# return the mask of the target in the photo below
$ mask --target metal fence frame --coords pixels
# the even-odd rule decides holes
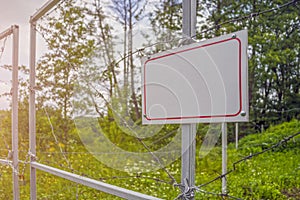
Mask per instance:
[[[12,129],[12,153],[11,151],[12,160],[4,159],[0,159],[0,163],[6,165],[10,165],[12,168],[13,174],[12,172],[13,186],[13,199],[15,200],[19,199],[20,195],[19,186],[19,180],[18,175],[19,169],[18,164],[19,166],[18,149],[18,67],[19,45],[19,27],[16,25],[12,25],[12,26],[1,33],[0,34],[0,40],[11,35],[13,35],[12,56],[12,91],[11,89],[12,97],[12,121],[11,125]]]
[[[36,160],[36,118],[35,95],[35,88],[36,68],[35,64],[36,60],[36,24],[38,20],[62,0],[49,0],[31,17],[29,22],[30,24],[30,76],[29,112],[29,144],[30,166],[30,200],[37,200],[36,173],[37,169],[74,182],[96,189],[101,191],[107,193],[123,198],[134,200],[135,199],[145,199],[158,200],[158,198],[140,193],[112,185],[82,176],[62,170],[39,163]]]

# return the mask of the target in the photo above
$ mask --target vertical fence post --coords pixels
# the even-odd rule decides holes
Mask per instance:
[[[236,146],[235,144],[237,150],[238,148],[238,140],[239,140],[238,136],[239,128],[238,123],[235,123],[235,141],[236,139],[235,143],[236,141]]]
[[[18,72],[19,40],[19,27],[16,25],[11,26],[13,37],[12,59],[12,154],[12,162],[13,170],[12,168],[13,174],[13,199],[16,200],[20,199],[19,184],[19,177],[18,179],[19,173],[18,175],[19,171],[18,144]]]
[[[226,174],[227,172],[227,124],[228,123],[224,122],[222,124],[222,174]],[[227,192],[227,183],[226,176],[222,178],[222,194],[226,194]]]
[[[30,21],[30,53],[29,57],[30,73],[29,88],[30,86],[29,103],[29,146],[30,162],[32,163],[36,161],[36,107],[35,103],[36,97],[35,98],[36,70],[36,22],[59,2],[62,0],[48,0],[35,14],[31,16]],[[37,200],[36,172],[36,168],[30,164],[30,200]]]
[[[36,23],[31,21],[30,26],[30,81],[29,110],[29,144],[30,162],[34,162],[35,161],[36,149],[36,126],[35,95],[35,77],[36,73],[35,71],[36,49]],[[32,200],[36,200],[36,169],[30,165],[30,199]]]
[[[187,184],[190,186],[194,186],[195,182],[195,161],[196,143],[195,139],[196,131],[196,124],[182,124],[182,148],[181,171],[181,183],[184,184],[187,179]],[[182,4],[183,12],[183,37],[189,38],[194,35],[195,35],[196,19],[196,1],[192,0],[183,0]],[[193,196],[192,198],[189,199],[193,199]]]
[[[195,160],[196,144],[195,140],[196,132],[196,124],[183,124],[182,127],[182,154],[181,163],[182,161],[181,168],[182,166],[181,173],[182,173],[181,178],[181,182],[183,185],[187,179],[188,181],[189,186],[193,186],[195,183]]]

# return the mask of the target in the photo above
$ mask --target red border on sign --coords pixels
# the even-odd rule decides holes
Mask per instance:
[[[153,120],[178,120],[183,119],[202,118],[209,118],[228,117],[234,117],[238,115],[239,115],[242,110],[242,90],[241,71],[242,66],[241,59],[241,43],[240,39],[236,38],[230,38],[223,40],[219,41],[194,47],[176,52],[171,53],[164,55],[152,58],[146,61],[144,65],[144,87],[143,85],[144,91],[144,113],[143,113],[145,118],[150,121]],[[226,42],[230,41],[234,40],[238,41],[239,45],[239,62],[238,60],[239,66],[239,103],[240,101],[239,109],[236,113],[232,114],[216,115],[210,115],[190,116],[173,117],[157,118],[151,118],[147,117],[146,113],[146,64],[151,61],[155,60],[174,55],[193,50],[209,46]]]

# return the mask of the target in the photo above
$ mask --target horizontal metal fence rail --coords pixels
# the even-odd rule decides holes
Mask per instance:
[[[0,164],[5,165],[11,165],[12,163],[12,161],[5,159],[0,159]]]
[[[0,33],[0,40],[4,38],[13,33],[13,28],[11,27],[9,28],[4,31]]]
[[[52,167],[36,162],[32,162],[30,166],[35,168],[54,175],[58,176],[76,183],[96,189],[101,191],[107,193],[123,198],[133,200],[159,200],[159,198],[158,198],[140,193],[130,190],[126,189],[106,183],[89,178],[76,174],[72,173]]]
[[[62,0],[50,0],[44,4],[41,8],[37,10],[35,14],[31,16],[30,21],[30,23],[35,22],[38,20],[50,10]]]
[[[36,162],[36,120],[35,97],[35,87],[36,67],[35,69],[36,63],[36,22],[62,0],[49,0],[33,15],[31,16],[30,21],[30,79],[29,112],[29,134],[30,164],[30,200],[37,200],[36,179],[36,171],[37,169],[66,179],[101,191],[107,193],[123,198],[133,200],[140,200],[144,199],[153,200],[158,200],[158,198],[140,193],[102,182],[76,174],[72,173],[52,167]]]

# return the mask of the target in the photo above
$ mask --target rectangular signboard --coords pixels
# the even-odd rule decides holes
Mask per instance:
[[[248,69],[247,65],[248,61],[247,52],[248,42],[247,30],[236,32],[218,37],[201,42],[188,45],[156,54],[144,59],[142,67],[142,100],[143,124],[172,124],[195,123],[228,122],[239,122],[248,121],[249,116],[248,89]]]

